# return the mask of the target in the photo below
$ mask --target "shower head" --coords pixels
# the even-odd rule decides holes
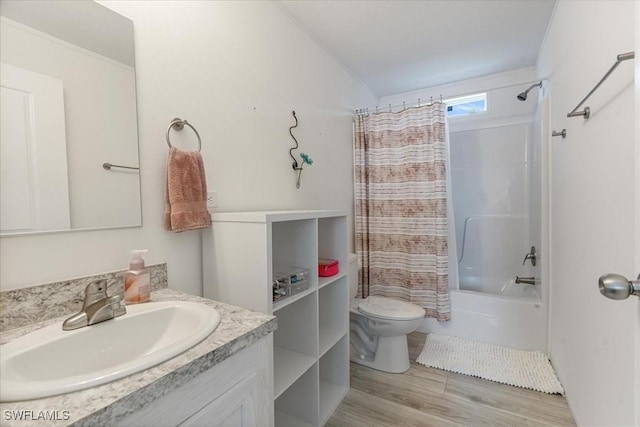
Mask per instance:
[[[521,101],[526,101],[528,94],[534,87],[541,87],[542,85],[542,81],[539,82],[534,84],[529,87],[528,89],[521,93],[517,95],[517,99]]]

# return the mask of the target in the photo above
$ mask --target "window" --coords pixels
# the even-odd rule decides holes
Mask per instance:
[[[481,93],[472,95],[449,99],[444,101],[447,106],[447,117],[454,117],[467,115],[481,113],[487,111],[487,93]]]

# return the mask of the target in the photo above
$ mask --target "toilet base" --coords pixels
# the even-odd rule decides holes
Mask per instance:
[[[350,352],[351,355],[350,360],[356,363],[378,370],[391,373],[401,373],[405,372],[410,368],[410,364],[408,350],[407,335],[398,335],[396,336],[382,336],[378,337],[377,347],[373,359],[367,358],[360,358],[352,348]]]

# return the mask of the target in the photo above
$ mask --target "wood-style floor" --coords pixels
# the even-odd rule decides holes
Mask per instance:
[[[409,336],[409,348],[411,368],[403,374],[389,374],[351,363],[351,390],[325,426],[338,427],[442,426],[575,426],[574,422],[564,397],[501,384],[477,378],[422,366],[415,362],[425,342],[425,334],[414,333]]]

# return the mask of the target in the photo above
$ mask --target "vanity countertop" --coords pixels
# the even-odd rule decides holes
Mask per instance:
[[[276,317],[164,288],[152,293],[152,301],[194,301],[206,304],[218,310],[221,316],[221,322],[217,329],[200,343],[174,358],[148,369],[115,381],[88,389],[52,397],[27,401],[0,403],[0,424],[4,425],[27,426],[25,425],[52,426],[72,425],[81,426],[110,425],[123,417],[135,412],[142,408],[148,403],[176,388],[271,333],[276,329]],[[0,336],[0,344],[3,344],[35,330],[65,320],[58,318],[3,332]],[[17,421],[20,417],[25,421]]]

